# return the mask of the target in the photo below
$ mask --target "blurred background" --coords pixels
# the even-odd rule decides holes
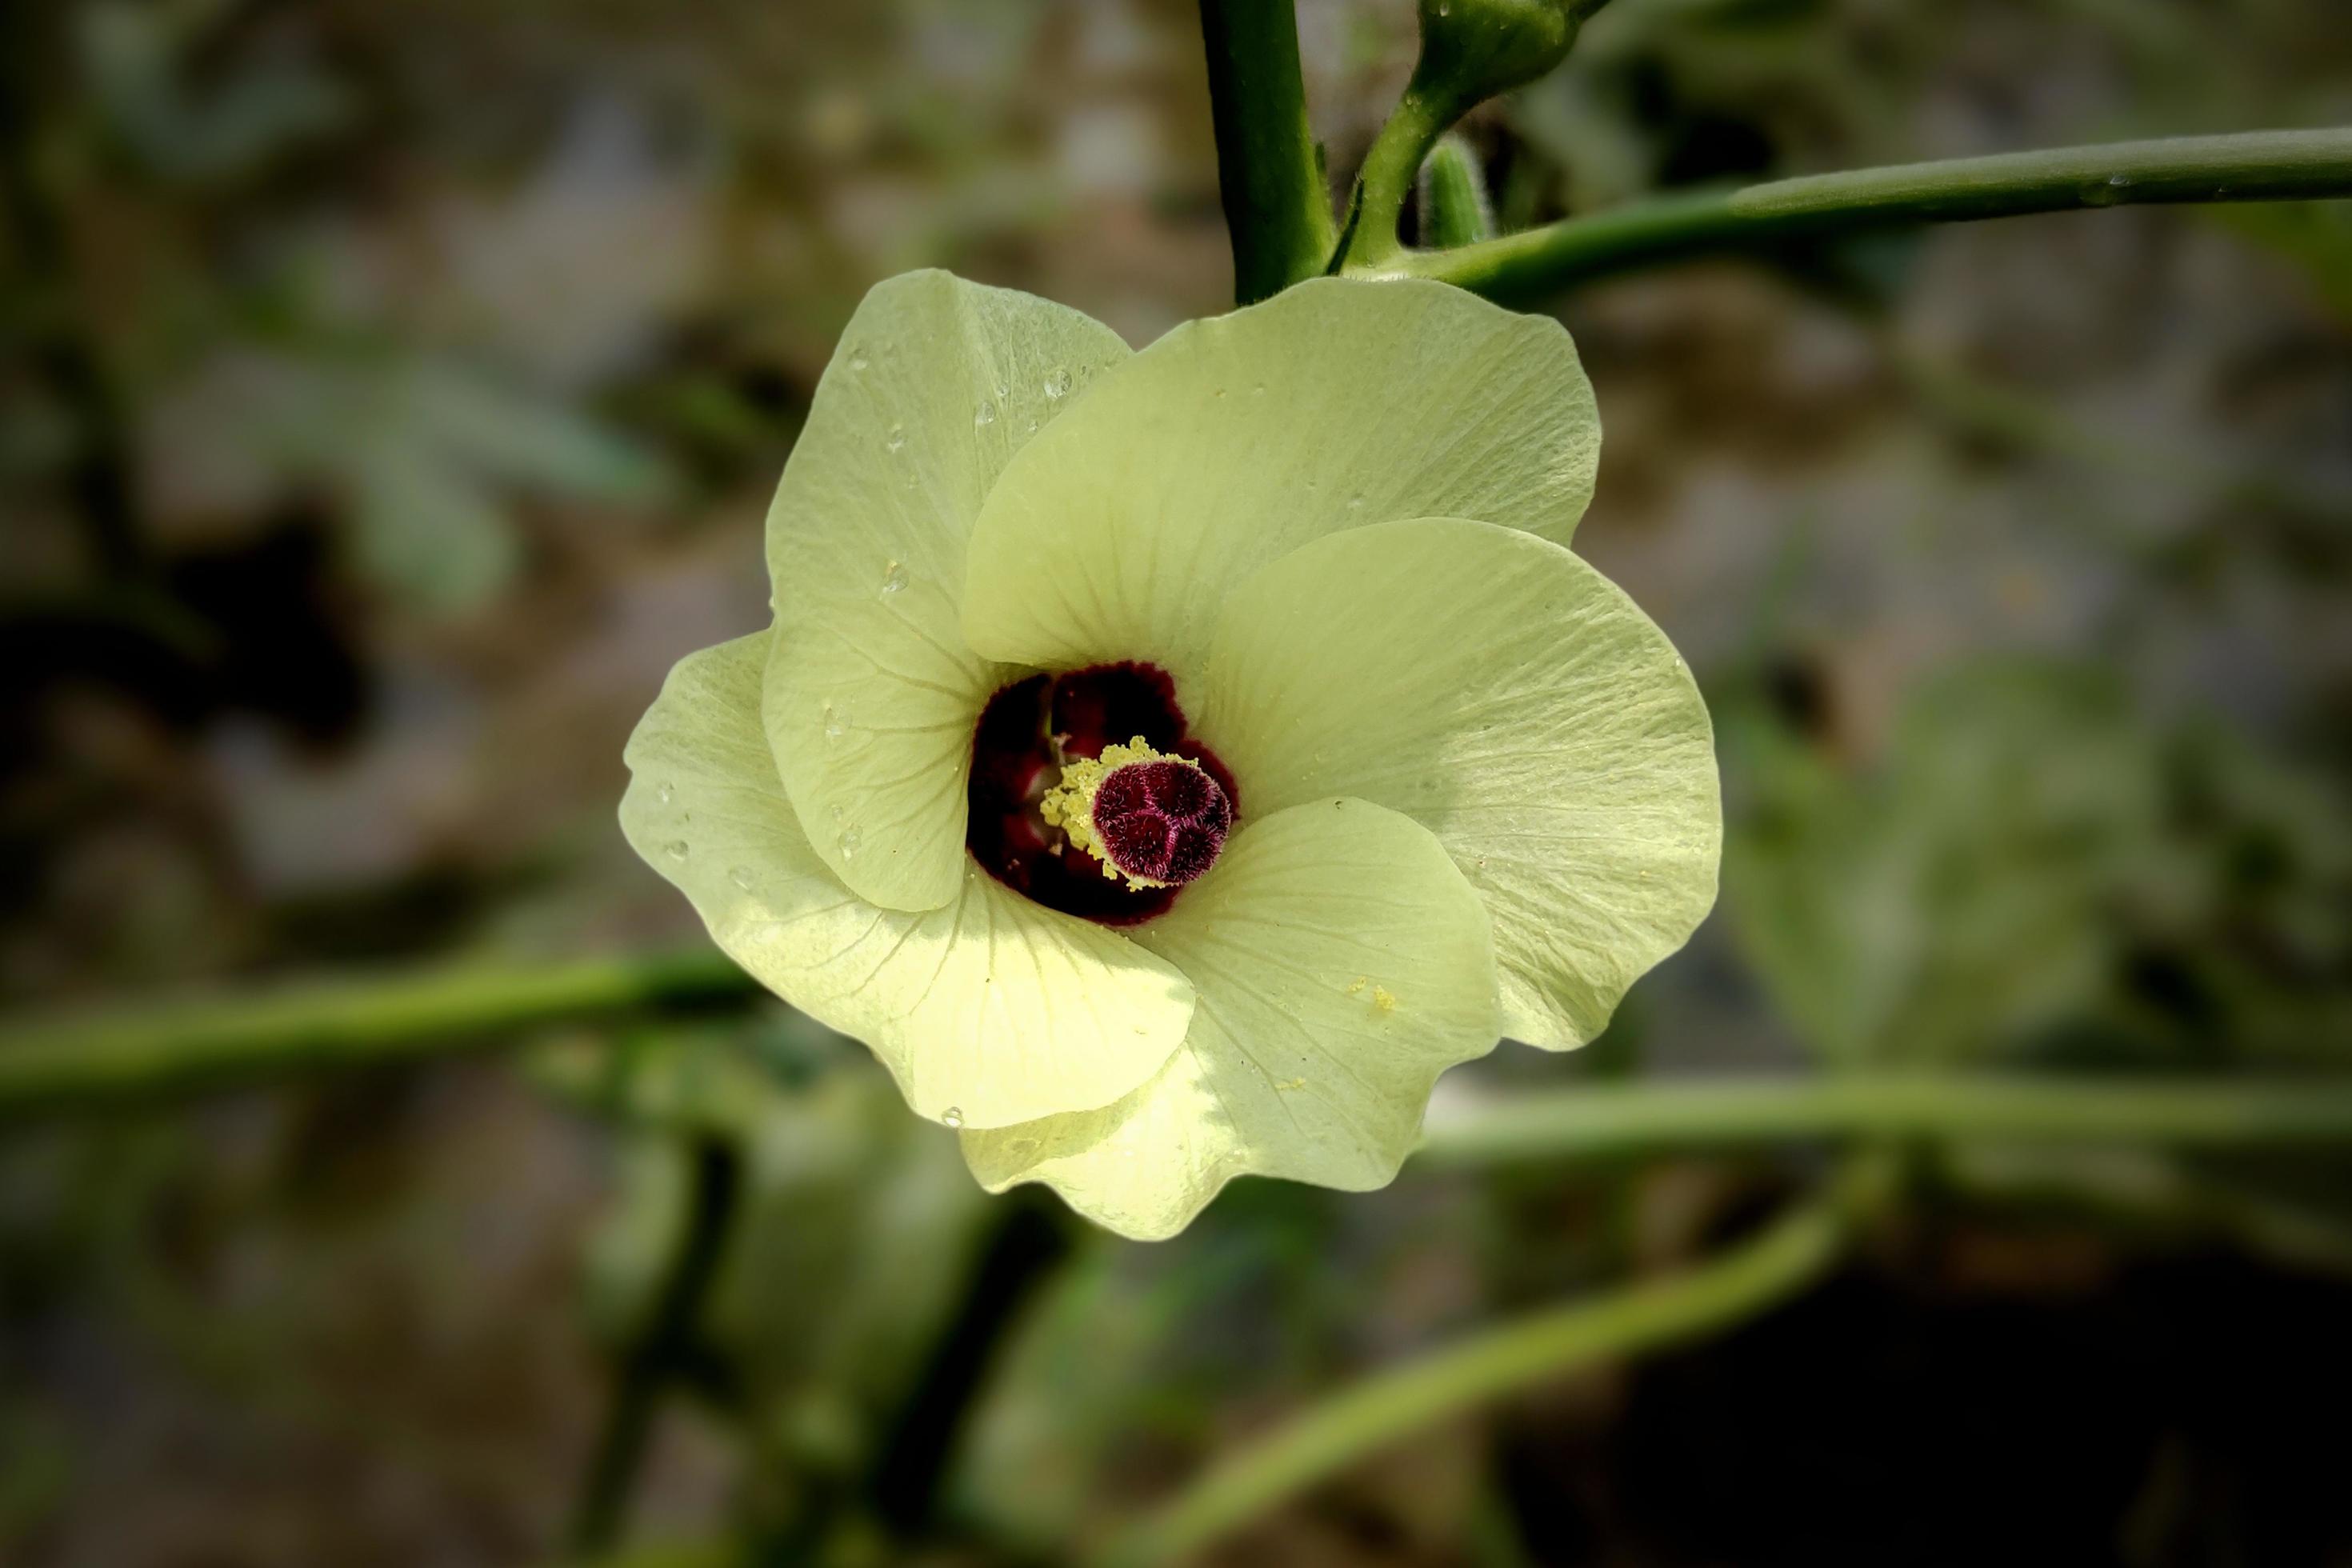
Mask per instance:
[[[1138,343],[1231,300],[1196,15],[1178,0],[730,0],[692,7],[630,0],[16,0],[4,13],[6,237],[0,287],[0,998],[14,1016],[362,966],[692,947],[698,922],[616,832],[622,741],[677,657],[763,622],[761,515],[842,321],[874,280],[929,264],[1082,308]],[[0,1131],[0,1563],[48,1568],[552,1564],[601,1508],[646,1564],[732,1562],[711,1543],[760,1542],[772,1562],[1044,1563],[1168,1494],[1208,1458],[1361,1373],[1509,1315],[1717,1248],[1812,1177],[1817,1152],[1416,1171],[1370,1198],[1244,1181],[1179,1241],[1142,1247],[1083,1232],[1048,1199],[986,1200],[866,1057],[774,1006],[739,1006],[539,1037],[502,1052]],[[2323,1073],[2352,1059],[2352,204],[2084,213],[1857,240],[1591,285],[1558,301],[1596,383],[1607,434],[1599,497],[1578,541],[1689,656],[1717,711],[1731,824],[1718,912],[1574,1058],[1506,1047],[1441,1084],[1433,1126],[1526,1084],[1907,1064],[2096,1072]],[[1528,1393],[1417,1437],[1268,1514],[1209,1554],[1227,1564],[2352,1563],[2352,1158],[1948,1147],[1828,1284],[1706,1344]],[[2352,121],[2352,37],[2339,0],[1619,0],[1558,74],[1471,121],[1507,226],[1685,184],[2122,137]],[[1308,99],[1335,174],[1349,173],[1412,64],[1412,12],[1400,0],[1302,0]],[[595,1456],[692,1205],[717,1184],[732,1206],[694,1353],[643,1415],[648,1445],[624,1509]]]

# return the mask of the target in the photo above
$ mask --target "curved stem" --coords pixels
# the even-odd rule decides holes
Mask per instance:
[[[1420,169],[1442,133],[1458,119],[1465,105],[1449,101],[1442,104],[1416,80],[1381,127],[1360,166],[1340,244],[1339,259],[1345,271],[1375,268],[1401,253],[1399,228],[1406,195],[1413,189]]]
[[[264,995],[166,1004],[15,1027],[0,1033],[0,1121],[26,1115],[94,1110],[317,1071],[450,1054],[524,1027],[571,1018],[751,996],[758,985],[721,954],[708,948],[684,953],[586,960],[550,966],[473,967],[310,986]]]
[[[1599,1363],[1662,1349],[1741,1321],[1804,1289],[1833,1265],[1858,1215],[1885,1191],[1889,1173],[1883,1162],[1866,1157],[1843,1173],[1830,1193],[1801,1205],[1746,1243],[1689,1271],[1543,1310],[1360,1381],[1266,1435],[1229,1453],[1102,1559],[1125,1568],[1179,1560],[1253,1519],[1268,1508],[1410,1433],[1512,1392]]]
[[[1489,296],[1516,300],[1643,264],[1836,231],[1924,222],[1966,220],[2133,204],[2308,199],[2352,195],[2352,127],[2168,139],[2043,151],[1808,176],[1733,190],[1669,195],[1453,250],[1412,253],[1365,269],[1377,275],[1433,277]]]
[[[1720,1147],[1807,1140],[1970,1139],[1990,1142],[2119,1142],[2228,1146],[2352,1142],[2352,1075],[2292,1079],[2004,1077],[1945,1072],[1721,1082],[1634,1081],[1521,1094],[1430,1128],[1416,1164],[1480,1164],[1545,1158],[1622,1156],[1671,1147]]]
[[[1221,197],[1234,254],[1236,303],[1247,304],[1325,270],[1335,243],[1335,228],[1324,174],[1307,120],[1294,8],[1289,0],[1202,0],[1200,10],[1207,61]]]

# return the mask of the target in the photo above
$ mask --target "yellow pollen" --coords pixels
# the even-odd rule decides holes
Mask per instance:
[[[1114,865],[1101,851],[1093,828],[1093,810],[1096,797],[1107,777],[1122,766],[1150,763],[1175,763],[1199,770],[1199,764],[1190,758],[1159,752],[1139,734],[1126,743],[1107,745],[1096,759],[1072,758],[1064,764],[1059,784],[1044,796],[1039,809],[1045,823],[1063,831],[1070,843],[1099,862],[1106,879],[1123,880],[1136,889],[1165,887],[1169,884],[1129,873]]]

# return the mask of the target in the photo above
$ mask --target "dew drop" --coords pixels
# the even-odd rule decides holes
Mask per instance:
[[[668,782],[664,782],[656,788],[656,799],[659,804],[667,805],[673,800],[675,794],[675,785]]]
[[[974,427],[985,427],[993,424],[997,416],[995,405],[991,401],[984,399],[977,405],[974,416]]]
[[[906,437],[903,425],[894,424],[887,434],[885,443],[886,450],[895,453],[902,449],[906,444]]]
[[[826,704],[823,711],[824,733],[828,741],[837,741],[845,733],[846,726],[845,721],[830,704]]]
[[[845,859],[854,858],[862,841],[862,836],[856,827],[843,829],[838,837],[837,846],[840,853]]]
[[[664,851],[672,860],[684,861],[689,854],[689,846],[684,839],[671,840],[664,846]]]
[[[1001,400],[1010,396],[1010,386],[1006,382],[999,381],[995,385],[994,389],[997,398]]]
[[[964,1116],[961,1108],[950,1106],[944,1110],[941,1117],[942,1123],[951,1130],[960,1129],[964,1125]]]
[[[1265,383],[1261,382],[1255,384],[1253,388],[1253,395],[1264,396],[1267,389]]]
[[[1043,384],[1043,389],[1046,397],[1057,400],[1067,395],[1071,388],[1072,382],[1069,371],[1063,367],[1056,367],[1047,374]]]
[[[910,580],[908,573],[903,564],[894,560],[887,563],[879,591],[885,596],[896,595],[903,591],[908,585]]]
[[[1034,435],[1039,427],[1039,422],[1034,419],[1027,422],[1025,427],[1025,434]]]
[[[862,373],[869,367],[870,361],[865,351],[861,347],[853,349],[848,361],[851,370]]]
[[[749,867],[738,866],[731,868],[729,873],[730,880],[742,891],[749,892],[753,889],[755,882],[754,875]]]
[[[1348,505],[1351,510],[1360,510],[1364,507],[1366,498],[1360,492],[1350,497]]]

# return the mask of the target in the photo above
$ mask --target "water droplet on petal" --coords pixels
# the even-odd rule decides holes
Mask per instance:
[[[964,1123],[964,1116],[960,1108],[951,1106],[946,1109],[942,1113],[941,1120],[944,1125],[950,1129],[961,1129]]]
[[[1070,372],[1065,367],[1056,367],[1044,379],[1043,389],[1047,398],[1058,400],[1070,391],[1072,383]]]
[[[689,846],[684,839],[671,840],[664,846],[664,851],[672,860],[684,861],[689,854]]]
[[[667,805],[673,800],[675,793],[674,784],[664,782],[656,789],[656,799],[659,804]]]
[[[845,733],[846,726],[845,719],[837,713],[831,704],[826,704],[823,710],[824,734],[827,740],[837,741]]]
[[[1351,510],[1360,510],[1364,507],[1366,498],[1360,492],[1350,497],[1348,505]]]
[[[870,360],[862,347],[852,348],[848,362],[850,367],[853,371],[863,372],[869,367]]]
[[[995,405],[991,401],[983,399],[977,406],[974,416],[974,427],[984,427],[992,425],[995,422],[997,416]]]
[[[894,560],[887,563],[880,587],[880,593],[885,596],[898,594],[907,587],[910,580],[909,574],[903,564]]]
[[[1265,383],[1261,382],[1255,384],[1253,388],[1253,395],[1261,396],[1265,395],[1267,389]]]
[[[854,857],[862,842],[862,837],[858,829],[851,827],[843,830],[837,839],[838,849],[842,857],[846,859]]]
[[[755,882],[754,875],[749,867],[738,866],[731,868],[729,873],[730,880],[741,890],[749,892],[753,889]]]
[[[886,450],[895,453],[902,449],[906,444],[906,437],[903,425],[893,424],[887,435],[885,443]]]

